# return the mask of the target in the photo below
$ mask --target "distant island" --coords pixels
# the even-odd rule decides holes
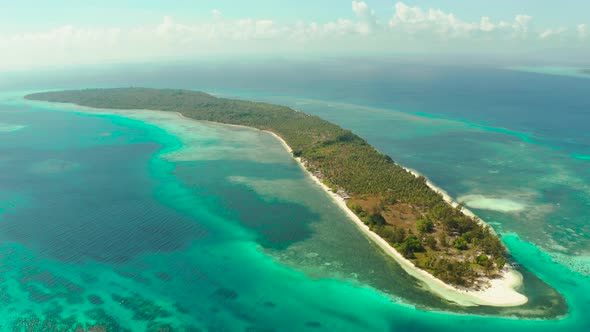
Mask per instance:
[[[590,75],[590,69],[581,69],[580,71],[579,69],[579,73],[583,74],[587,74]]]
[[[202,92],[168,89],[118,88],[114,89],[94,89],[38,93],[27,95],[25,99],[50,102],[69,103],[96,108],[117,109],[140,109],[176,112],[187,118],[255,128],[273,133],[281,140],[315,180],[334,195],[348,211],[376,241],[387,242],[386,246],[403,262],[409,260],[412,268],[423,274],[436,277],[448,287],[460,292],[477,294],[513,272],[507,261],[507,252],[502,242],[490,228],[459,205],[453,204],[431,185],[424,177],[397,164],[388,156],[379,152],[360,137],[351,132],[318,117],[281,106],[265,103],[218,98]],[[501,305],[516,305],[525,303],[527,298],[515,292],[506,299],[495,299],[493,293],[475,304]]]

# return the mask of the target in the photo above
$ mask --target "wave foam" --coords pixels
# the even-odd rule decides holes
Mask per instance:
[[[471,208],[489,210],[506,213],[513,212],[519,212],[525,209],[526,205],[522,203],[505,198],[501,198],[491,197],[486,196],[477,194],[471,195],[465,195],[458,198],[458,202],[464,202],[466,206]]]
[[[8,133],[15,132],[22,129],[26,127],[26,126],[21,125],[17,125],[4,123],[0,123],[0,133]]]

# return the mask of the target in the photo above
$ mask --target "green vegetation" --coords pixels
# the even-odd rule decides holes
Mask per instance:
[[[419,267],[428,271],[443,281],[457,285],[473,286],[478,278],[493,277],[505,264],[505,249],[501,242],[489,229],[477,220],[462,213],[461,208],[454,208],[445,202],[439,194],[429,188],[424,177],[416,177],[393,161],[390,157],[379,152],[364,140],[350,131],[312,115],[298,112],[286,107],[263,103],[218,98],[204,93],[183,90],[134,88],[98,89],[39,93],[26,96],[27,99],[55,102],[64,102],[99,108],[126,109],[146,109],[177,112],[193,119],[248,126],[273,132],[285,140],[292,149],[294,157],[301,157],[307,168],[332,188],[349,196],[348,206],[373,230]]]
[[[416,227],[419,233],[422,235],[430,233],[434,231],[434,223],[431,221],[427,219],[419,219],[416,223]]]

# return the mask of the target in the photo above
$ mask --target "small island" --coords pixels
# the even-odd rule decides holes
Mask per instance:
[[[500,239],[486,224],[444,195],[424,177],[395,163],[389,156],[382,154],[360,137],[351,132],[318,117],[281,106],[265,103],[218,98],[202,92],[182,90],[138,88],[117,88],[113,89],[94,89],[38,93],[27,95],[25,99],[50,102],[71,103],[88,107],[110,109],[139,109],[175,112],[190,119],[250,127],[270,132],[277,137],[308,172],[342,207],[365,233],[415,277],[437,285],[430,290],[451,300],[455,299],[447,293],[459,293],[469,299],[458,303],[468,305],[516,306],[526,303],[528,299],[514,290],[520,281],[507,261],[507,251]],[[488,291],[494,287],[500,287],[500,292]]]
[[[581,69],[580,68],[579,73],[584,74],[590,75],[590,69]]]

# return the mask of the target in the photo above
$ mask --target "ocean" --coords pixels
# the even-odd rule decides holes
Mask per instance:
[[[588,212],[590,205],[590,173],[586,170],[590,152],[590,135],[586,129],[590,121],[590,80],[488,67],[444,66],[351,59],[319,62],[147,65],[19,75],[0,82],[0,235],[2,267],[0,278],[0,326],[7,330],[63,330],[102,325],[113,331],[206,330],[234,331],[245,330],[441,331],[469,328],[484,331],[519,329],[529,331],[586,331],[590,325],[584,314],[590,303]],[[152,112],[94,113],[68,106],[25,102],[21,98],[27,91],[106,86],[143,86],[197,89],[223,96],[272,102],[317,115],[354,131],[402,165],[416,169],[463,203],[494,227],[522,267],[529,304],[518,308],[462,308],[434,297],[368,241],[318,187],[310,180],[273,137],[257,131],[184,120],[172,114]]]

